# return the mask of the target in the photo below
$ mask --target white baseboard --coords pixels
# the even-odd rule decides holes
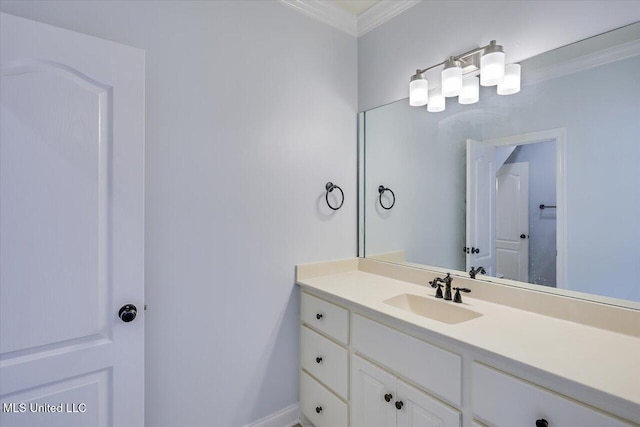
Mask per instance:
[[[244,427],[291,427],[300,422],[300,406],[298,402],[294,404],[270,415],[253,423],[247,425]]]

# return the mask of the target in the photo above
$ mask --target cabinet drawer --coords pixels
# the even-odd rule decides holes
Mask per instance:
[[[457,406],[461,406],[461,357],[455,354],[387,327],[358,315],[353,315],[353,324],[352,346],[361,353],[366,355],[411,380],[426,390]]]
[[[349,314],[348,310],[303,292],[301,295],[301,318],[303,322],[345,344],[348,344],[349,324]]]
[[[535,426],[536,419],[546,419],[551,427],[575,426],[586,427],[630,427],[631,425],[606,415],[593,408],[584,405],[527,382],[484,365],[474,362],[472,370],[472,403],[474,412],[477,418],[494,427]]]
[[[348,397],[348,351],[344,348],[308,328],[304,325],[301,329],[301,367],[314,376],[337,394],[346,400]]]
[[[306,372],[301,372],[301,382],[300,386],[301,396],[301,406],[302,412],[312,423],[316,427],[348,427],[348,409],[346,404],[340,400],[323,386],[312,378]]]

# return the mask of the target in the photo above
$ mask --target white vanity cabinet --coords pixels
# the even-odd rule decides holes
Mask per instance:
[[[352,374],[351,427],[460,427],[460,413],[435,399],[424,392],[399,379],[389,372],[367,361],[358,355],[354,355],[352,359]]]
[[[557,394],[545,380],[533,375],[526,367],[514,369],[509,360],[501,361],[499,354],[488,359],[486,354],[460,343],[431,339],[430,330],[404,329],[403,324],[361,306],[313,295],[305,289],[301,294],[301,363],[300,397],[302,414],[317,427],[536,427],[536,420],[546,420],[548,427],[630,427],[638,425],[580,402],[574,396]]]

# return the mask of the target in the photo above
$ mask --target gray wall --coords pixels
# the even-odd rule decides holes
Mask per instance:
[[[146,426],[242,426],[298,401],[298,296],[294,286],[294,264],[356,256],[356,39],[274,2],[215,1],[189,2],[1,1],[2,11],[146,49],[146,257]],[[347,198],[342,209],[334,213],[324,206],[324,184],[329,180],[343,187]]]
[[[483,1],[436,0],[422,2],[390,21],[358,38],[358,81],[359,111],[365,111],[407,97],[409,77],[418,69],[437,64],[453,54],[458,54],[485,44],[494,39],[504,46],[508,62],[516,62],[588,37],[635,22],[640,20],[640,1]]]

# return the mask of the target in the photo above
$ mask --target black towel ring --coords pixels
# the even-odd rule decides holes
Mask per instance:
[[[379,195],[379,202],[382,208],[386,210],[390,210],[395,204],[396,200],[394,192],[389,188],[385,188],[382,184],[378,187]],[[382,201],[382,197],[384,193],[386,190],[390,192],[393,198],[393,200],[390,206],[385,206]]]
[[[325,197],[327,205],[333,210],[337,210],[341,208],[344,202],[344,193],[342,189],[338,186],[330,182],[326,182],[328,183],[325,186],[326,192]],[[333,191],[335,189],[336,189],[340,191],[341,195],[341,200],[340,204],[336,207],[332,206],[329,201],[329,193]]]

